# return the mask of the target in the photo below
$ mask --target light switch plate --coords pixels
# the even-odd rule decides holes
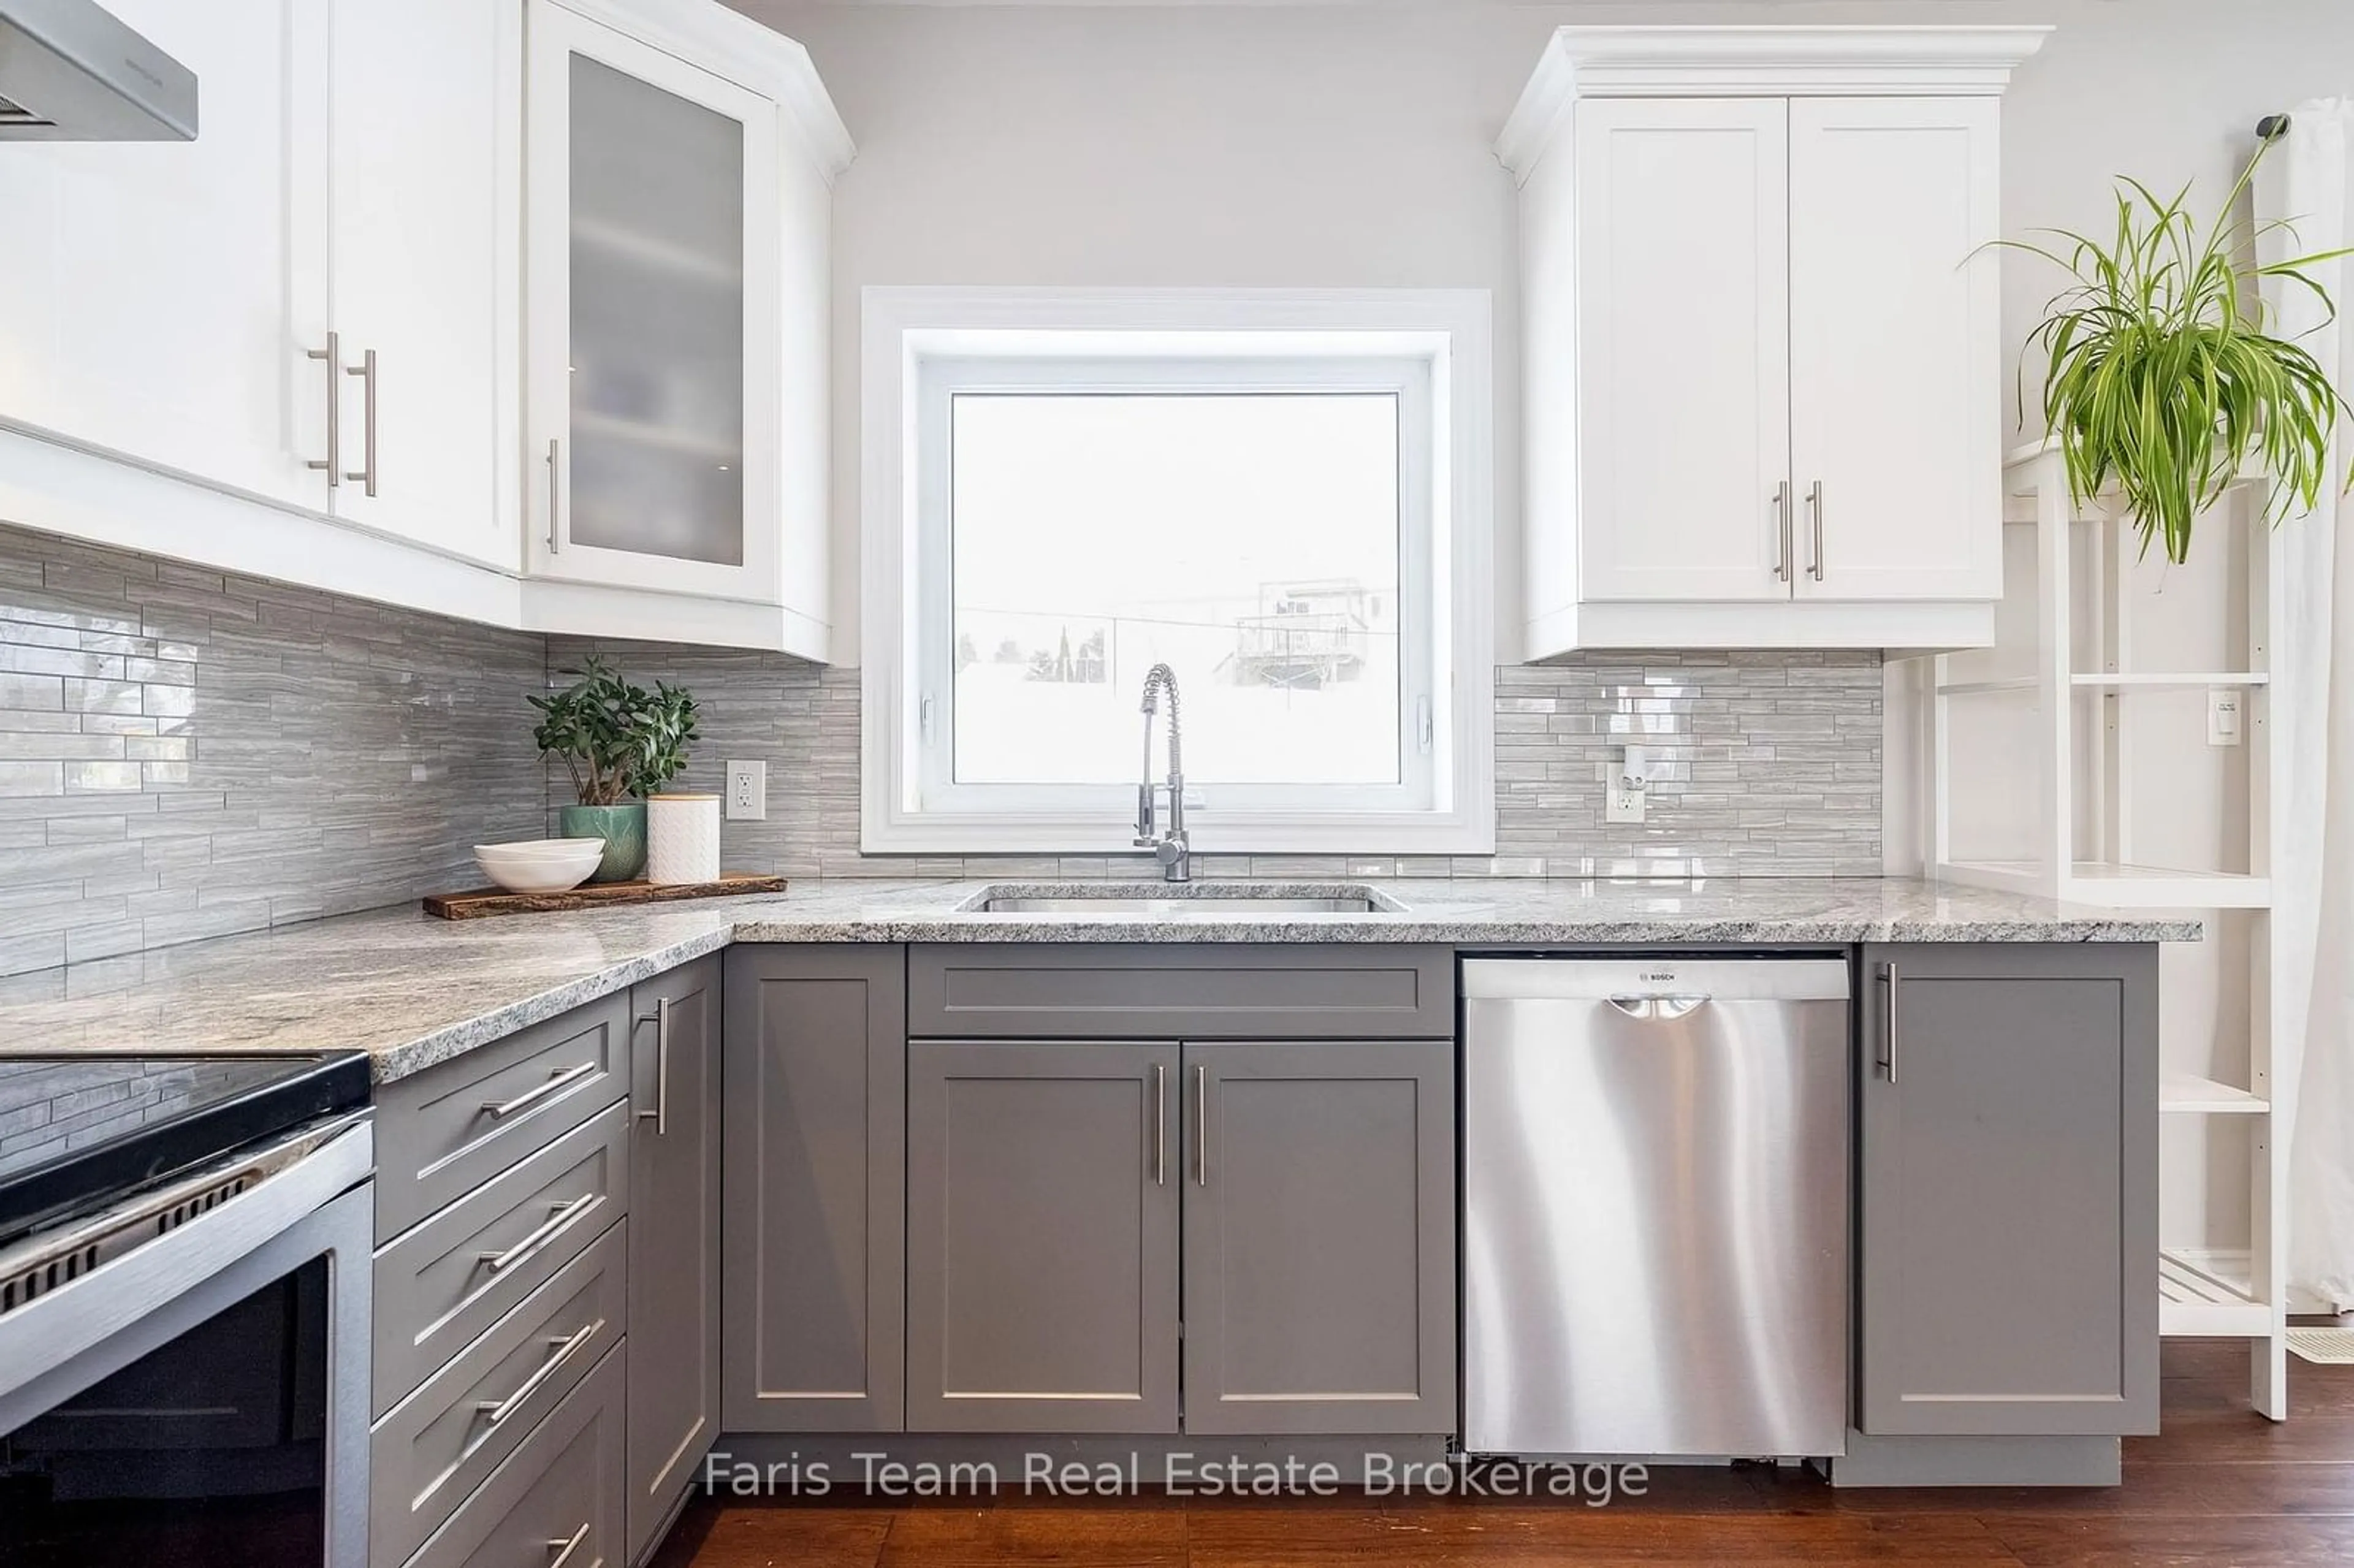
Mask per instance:
[[[766,765],[764,761],[730,759],[726,764],[726,787],[724,816],[729,820],[766,820]]]
[[[2207,709],[2207,738],[2209,746],[2221,747],[2236,747],[2242,743],[2243,705],[2242,692],[2236,688],[2209,688]]]
[[[1642,823],[1646,819],[1646,790],[1641,788],[1628,788],[1621,784],[1613,784],[1606,792],[1606,821],[1615,823]]]

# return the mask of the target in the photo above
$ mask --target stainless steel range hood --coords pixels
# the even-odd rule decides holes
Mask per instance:
[[[91,0],[0,0],[0,141],[187,141],[197,134],[197,81],[194,73]]]

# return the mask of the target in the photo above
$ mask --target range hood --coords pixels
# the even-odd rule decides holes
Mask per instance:
[[[91,0],[0,0],[0,141],[188,141],[197,134],[197,81],[194,73]]]

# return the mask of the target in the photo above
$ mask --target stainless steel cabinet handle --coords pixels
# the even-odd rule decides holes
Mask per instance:
[[[1198,1065],[1194,1067],[1195,1100],[1194,1128],[1196,1141],[1196,1186],[1206,1187],[1208,1176],[1208,1154],[1206,1127],[1206,1067]]]
[[[494,1274],[503,1272],[545,1248],[559,1234],[602,1202],[601,1194],[591,1192],[564,1203],[552,1204],[550,1217],[504,1251],[481,1253],[478,1257]]]
[[[482,1112],[495,1119],[517,1113],[560,1091],[564,1087],[597,1071],[598,1065],[594,1060],[555,1070],[546,1081],[504,1102],[484,1102]]]
[[[546,1543],[547,1549],[557,1553],[547,1568],[566,1568],[588,1534],[591,1527],[589,1522],[584,1521],[569,1538],[550,1540]]]
[[[657,1030],[657,1076],[655,1107],[650,1111],[642,1110],[636,1113],[638,1120],[651,1119],[654,1121],[656,1137],[666,1136],[666,1123],[668,1073],[670,1060],[672,999],[665,997],[658,1000],[654,1021]]]
[[[1154,1132],[1153,1137],[1155,1185],[1166,1185],[1166,1068],[1164,1064],[1155,1064],[1153,1068],[1154,1081]]]
[[[477,1402],[476,1411],[488,1416],[487,1426],[495,1429],[550,1379],[566,1361],[603,1329],[605,1319],[599,1319],[583,1326],[567,1338],[552,1338],[546,1342],[554,1348],[553,1353],[504,1400]]]
[[[345,479],[363,483],[366,496],[373,498],[377,494],[378,462],[377,416],[378,397],[377,352],[374,349],[366,350],[361,366],[345,367],[345,374],[362,378],[364,394],[364,461],[360,471],[345,472]]]
[[[1787,582],[1792,578],[1793,531],[1791,513],[1791,482],[1786,479],[1778,484],[1774,499],[1777,553],[1775,574],[1778,581]]]
[[[327,392],[325,433],[326,455],[324,459],[307,461],[306,469],[325,471],[330,488],[339,487],[344,477],[340,465],[340,402],[342,392],[343,367],[341,363],[339,333],[329,331],[324,349],[306,350],[307,358],[325,362]]]
[[[1891,962],[1885,965],[1881,980],[1884,989],[1883,1030],[1885,1047],[1882,1058],[1874,1065],[1884,1074],[1889,1085],[1896,1085],[1898,1077],[1899,1022],[1899,975],[1897,964]]]
[[[1819,583],[1824,579],[1824,551],[1823,482],[1818,478],[1811,484],[1808,499],[1811,525],[1811,554],[1810,577]]]
[[[546,539],[549,554],[553,556],[560,551],[560,439],[550,438],[547,455],[549,510]]]

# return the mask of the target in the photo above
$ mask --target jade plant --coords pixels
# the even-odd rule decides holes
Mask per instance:
[[[2269,481],[2268,520],[2315,508],[2327,477],[2331,437],[2349,406],[2312,352],[2274,331],[2273,314],[2255,291],[2259,279],[2281,279],[2317,296],[2326,316],[2334,316],[2334,302],[2306,270],[2350,252],[2327,250],[2266,263],[2244,260],[2285,220],[2259,225],[2235,216],[2265,150],[2259,147],[2213,218],[2202,225],[2189,209],[2189,185],[2165,200],[2138,181],[2121,177],[2115,192],[2115,234],[2105,242],[2072,230],[2044,230],[2053,241],[1996,240],[2053,261],[2074,281],[2052,300],[2027,341],[2048,356],[2041,407],[2045,428],[2062,454],[2072,497],[2081,506],[2113,486],[2139,531],[2144,554],[2156,540],[2177,565],[2187,559],[2194,519],[2243,475]]]
[[[598,655],[588,655],[578,668],[561,672],[575,678],[569,686],[526,699],[542,716],[532,734],[544,757],[561,758],[569,771],[580,805],[612,805],[659,791],[684,769],[689,747],[696,737],[697,704],[686,690],[658,681],[652,691],[628,683]]]

